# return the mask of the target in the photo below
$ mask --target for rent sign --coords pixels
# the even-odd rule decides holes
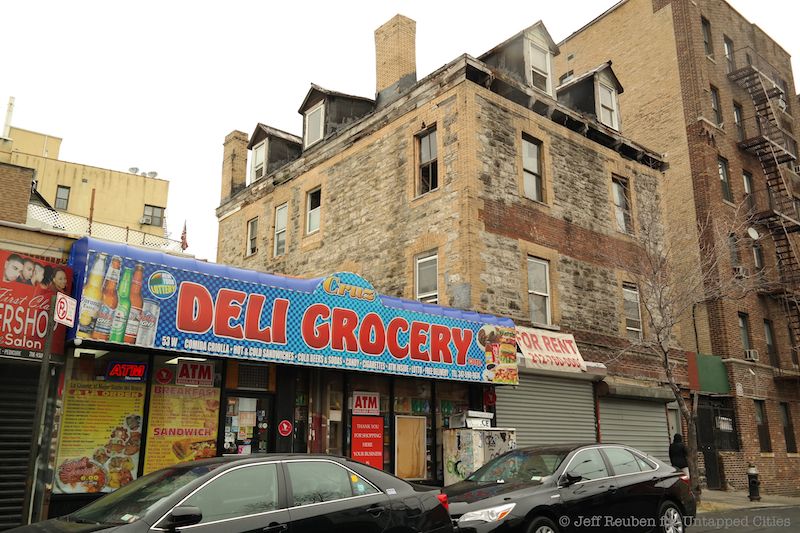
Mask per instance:
[[[586,366],[579,351],[574,338],[571,334],[566,334],[517,326],[516,331],[518,346],[523,356],[520,366],[533,369],[566,372],[581,372],[586,371]]]

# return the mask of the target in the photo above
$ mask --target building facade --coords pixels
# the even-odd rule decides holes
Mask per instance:
[[[711,288],[697,306],[694,321],[686,321],[677,341],[684,350],[717,356],[705,371],[724,368],[728,383],[708,378],[700,404],[701,427],[700,442],[707,486],[747,488],[746,468],[750,462],[759,468],[764,491],[797,494],[800,468],[795,429],[800,423],[800,377],[797,354],[800,320],[797,309],[799,186],[795,119],[797,102],[789,54],[759,28],[722,0],[686,1],[624,0],[560,43],[562,52],[556,59],[557,73],[568,77],[608,60],[628,90],[619,98],[619,112],[626,132],[659,152],[669,152],[670,167],[666,172],[663,191],[666,220],[673,234],[695,234],[697,244],[682,257],[709,264],[708,249],[720,250],[721,260],[713,264],[716,279],[735,277],[754,281],[754,289],[741,299],[717,298]],[[717,246],[703,248],[698,226],[711,225]]]
[[[515,390],[499,387],[482,405],[496,412],[497,425],[515,427],[520,444],[585,440],[625,441],[664,458],[675,419],[660,360],[637,345],[651,336],[639,302],[639,291],[625,265],[641,258],[641,228],[659,208],[665,159],[622,134],[616,105],[622,87],[609,65],[601,64],[562,95],[556,91],[555,63],[559,50],[540,21],[476,59],[465,54],[417,82],[413,21],[398,15],[376,31],[376,99],[348,96],[313,85],[302,103],[303,133],[297,137],[259,123],[251,136],[237,130],[225,137],[219,224],[218,262],[297,276],[316,276],[327,271],[352,271],[370,280],[381,293],[507,317],[539,339],[571,335],[586,365],[574,373],[535,364],[521,365],[520,386]],[[686,358],[677,353],[676,379],[688,388]],[[587,116],[585,106],[606,110],[602,121]]]

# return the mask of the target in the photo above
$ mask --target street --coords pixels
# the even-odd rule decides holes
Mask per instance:
[[[736,532],[769,532],[776,533],[781,532],[796,531],[800,523],[800,505],[790,507],[782,507],[747,509],[699,514],[687,530],[693,533],[700,533],[717,531]]]

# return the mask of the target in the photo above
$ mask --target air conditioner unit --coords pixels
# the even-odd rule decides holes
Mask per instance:
[[[145,224],[152,224],[152,217],[150,216],[145,216],[147,215],[140,217],[139,223],[144,225]]]
[[[738,278],[742,278],[747,277],[749,273],[747,267],[739,265],[737,265],[733,267],[733,269],[734,277]]]
[[[759,359],[758,351],[754,349],[748,349],[750,350],[745,350],[745,360],[750,361],[757,362]]]

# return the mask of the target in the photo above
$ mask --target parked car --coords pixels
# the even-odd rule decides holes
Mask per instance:
[[[230,457],[216,458],[181,464],[146,475],[69,515],[12,530],[17,533],[50,532],[93,532],[97,531],[125,533],[180,531],[196,533],[218,532],[231,533],[305,533],[312,532],[339,533],[352,532],[379,533],[389,529],[393,532],[451,533],[454,529],[446,507],[446,499],[437,488],[412,485],[391,475],[346,458],[314,455],[284,455],[264,454],[243,459]]]
[[[554,533],[576,531],[662,531],[670,533],[683,533],[688,518],[695,515],[696,507],[687,476],[673,467],[628,446],[609,444],[588,444],[539,447],[516,449],[490,461],[464,480],[443,489],[449,499],[449,509],[459,533],[482,533],[489,532]]]

